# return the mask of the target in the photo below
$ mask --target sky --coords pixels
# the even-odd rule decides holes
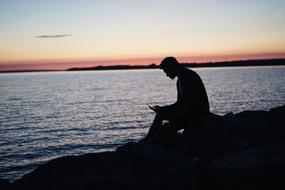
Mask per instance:
[[[0,70],[26,70],[67,69],[71,67],[84,67],[100,65],[135,64],[158,64],[163,57],[176,56],[180,62],[196,62],[219,61],[246,59],[277,58],[285,58],[285,0],[279,0],[156,0],[15,0],[0,0]]]

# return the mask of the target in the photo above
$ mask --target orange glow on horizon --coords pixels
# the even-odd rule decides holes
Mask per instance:
[[[202,56],[182,56],[168,55],[159,57],[149,58],[131,58],[121,59],[123,58],[117,59],[103,59],[99,60],[93,59],[63,59],[55,60],[57,59],[45,60],[18,61],[0,62],[0,71],[26,70],[66,70],[70,68],[79,67],[90,67],[112,65],[148,65],[154,63],[158,65],[163,58],[167,56],[175,56],[180,62],[185,63],[202,63],[209,62],[230,61],[237,60],[260,59],[285,58],[285,52],[283,53],[269,53],[251,54],[229,55],[224,55]]]

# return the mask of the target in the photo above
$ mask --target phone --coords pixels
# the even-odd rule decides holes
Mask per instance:
[[[155,111],[155,108],[147,103],[146,103],[151,110]]]

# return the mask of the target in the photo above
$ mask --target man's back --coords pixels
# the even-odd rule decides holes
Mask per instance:
[[[180,104],[186,109],[189,114],[205,115],[209,113],[209,103],[208,98],[205,87],[201,79],[197,73],[192,70],[185,68],[181,68],[180,74],[178,76],[177,89],[178,87],[178,101],[182,103]]]

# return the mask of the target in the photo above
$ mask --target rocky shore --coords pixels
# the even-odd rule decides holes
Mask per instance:
[[[207,131],[199,140],[201,149],[200,155],[194,158],[189,155],[172,150],[153,145],[134,142],[128,143],[120,147],[115,151],[111,152],[91,153],[78,156],[66,156],[52,160],[40,166],[13,183],[0,179],[0,189],[24,190],[73,189],[134,189],[138,190],[145,189],[161,189],[165,190],[170,189],[240,189],[244,190],[265,189],[285,189],[284,173],[285,169],[285,106],[281,106],[267,111],[245,111],[236,114],[230,113],[223,116],[213,115],[206,118],[202,127]]]

